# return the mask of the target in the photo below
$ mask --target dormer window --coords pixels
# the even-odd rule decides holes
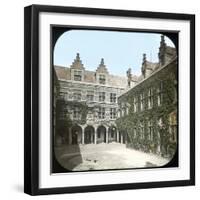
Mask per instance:
[[[100,74],[99,77],[99,83],[101,84],[105,84],[106,82],[106,78],[104,74]]]
[[[82,79],[82,71],[78,70],[74,70],[74,81],[81,81]]]

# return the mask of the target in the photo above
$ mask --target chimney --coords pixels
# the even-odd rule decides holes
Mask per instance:
[[[159,62],[162,67],[165,63],[165,60],[166,46],[164,35],[161,35],[161,39],[160,44],[158,56],[159,58]]]
[[[143,57],[143,59],[141,71],[143,76],[144,76],[145,79],[146,76],[145,74],[146,70],[146,62],[147,62],[146,58],[146,54],[144,52]]]

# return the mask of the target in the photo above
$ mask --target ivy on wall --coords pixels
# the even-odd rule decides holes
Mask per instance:
[[[76,124],[80,124],[82,125],[86,123],[88,111],[89,109],[86,103],[87,102],[79,102],[73,101],[69,101],[65,103],[68,104],[66,105],[72,107],[70,108],[78,107],[80,112],[81,119],[77,120],[73,120],[73,125]]]
[[[68,132],[68,127],[72,126],[72,122],[69,115],[67,111],[67,108],[65,100],[61,98],[58,98],[56,102],[56,114],[55,112],[56,120],[56,135],[59,136],[64,137],[64,134]]]
[[[164,156],[173,157],[177,146],[176,141],[172,141],[170,138],[169,127],[169,114],[174,111],[177,112],[177,102],[175,98],[175,93],[176,68],[173,64],[164,69],[158,72],[148,79],[147,79],[130,90],[119,98],[119,103],[126,105],[127,102],[129,106],[130,105],[128,114],[116,120],[116,123],[119,130],[124,133],[129,137],[129,141],[127,144],[128,147],[140,150],[146,152],[158,153]],[[150,110],[148,107],[148,91],[151,87],[153,90],[153,106]],[[157,89],[162,81],[162,104],[158,106],[157,103],[158,94],[157,93]],[[150,120],[154,123],[152,125],[153,129],[153,140],[149,139],[148,123]],[[144,108],[141,112],[140,107],[140,95],[144,93]],[[136,112],[134,110],[134,101],[135,97],[137,100],[137,106],[138,108]],[[158,123],[159,119],[162,119],[162,127]],[[144,137],[140,136],[144,130]],[[140,125],[143,124],[143,127]],[[160,147],[160,150],[157,148]]]

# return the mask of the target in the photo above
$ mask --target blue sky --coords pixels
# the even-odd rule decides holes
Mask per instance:
[[[158,51],[160,44],[160,34],[152,33],[143,33],[104,31],[82,30],[74,30],[63,33],[57,41],[55,46],[54,53],[54,64],[66,67],[70,67],[71,64],[76,56],[76,52],[80,53],[80,57],[84,66],[88,70],[95,71],[98,66],[100,62],[101,58],[104,58],[105,63],[109,72],[109,73],[122,76],[126,76],[126,72],[128,68],[132,68],[132,73],[137,75],[141,74],[142,54],[146,53],[148,60],[154,62],[158,62]],[[166,44],[170,46],[174,46],[170,39],[165,37]]]

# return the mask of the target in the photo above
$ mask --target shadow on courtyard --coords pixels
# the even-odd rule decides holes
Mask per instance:
[[[63,166],[64,171],[59,171],[61,172],[82,171],[101,170],[134,169],[145,168],[164,167],[169,161],[169,159],[160,156],[131,149],[126,148],[125,144],[121,144],[113,142],[108,144],[103,143],[96,145],[97,144],[77,145],[70,145],[62,147],[56,148],[55,149],[56,154],[56,158],[62,168]]]
[[[78,144],[70,145],[64,144],[58,147],[54,147],[54,151],[53,168],[53,173],[57,173],[68,172],[74,171],[72,170],[83,162],[82,156],[80,150],[80,148]]]

